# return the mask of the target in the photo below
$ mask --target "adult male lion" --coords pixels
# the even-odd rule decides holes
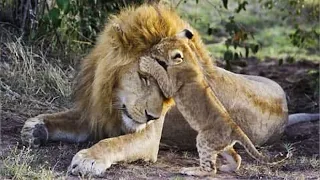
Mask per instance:
[[[100,141],[89,149],[82,150],[75,155],[70,166],[70,171],[74,174],[88,174],[101,175],[113,162],[122,161],[130,161],[141,159],[156,162],[165,114],[173,103],[171,99],[164,99],[155,80],[140,73],[138,67],[138,61],[141,54],[165,37],[172,36],[189,26],[173,11],[163,6],[143,5],[137,8],[129,8],[124,10],[118,15],[111,18],[98,39],[97,44],[91,52],[82,62],[75,89],[75,106],[68,111],[54,114],[43,114],[27,120],[21,132],[22,141],[36,147],[48,141],[58,141],[81,142],[94,138]],[[216,95],[237,123],[242,124],[243,129],[255,144],[259,145],[274,137],[278,137],[282,133],[287,122],[287,106],[284,93],[278,84],[268,79],[260,77],[238,75],[213,66],[212,62],[195,29],[193,42],[196,47],[195,51],[202,57],[201,66]],[[185,139],[194,139],[196,135],[182,118],[175,108],[167,116],[163,136],[164,143],[178,145],[194,145],[194,143],[184,142]]]

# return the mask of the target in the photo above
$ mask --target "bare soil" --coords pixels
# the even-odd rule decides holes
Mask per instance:
[[[218,172],[216,179],[320,179],[319,172],[320,167],[319,156],[319,121],[294,125],[287,129],[286,133],[283,138],[273,145],[260,148],[262,152],[270,154],[276,154],[284,149],[280,146],[284,143],[290,143],[294,149],[293,157],[283,164],[275,166],[267,166],[258,163],[251,158],[241,149],[239,149],[243,162],[239,172],[229,174]],[[297,62],[278,65],[278,61],[270,59],[259,63],[257,59],[252,58],[247,61],[246,67],[236,67],[234,71],[247,74],[264,76],[274,80],[280,84],[285,90],[288,96],[289,109],[290,113],[303,112],[319,112],[319,89],[316,87],[319,83],[319,64],[304,60]],[[106,173],[104,179],[199,179],[199,178],[183,176],[178,174],[179,168],[189,166],[196,166],[198,163],[196,151],[181,151],[178,149],[162,147],[159,153],[157,162],[152,164],[140,161],[132,163],[120,163],[111,167]],[[50,104],[28,99],[27,97],[19,98],[10,95],[6,95],[7,91],[1,91],[2,95],[0,100],[2,105],[1,114],[1,133],[0,168],[3,161],[14,147],[22,148],[20,140],[20,131],[26,119],[41,113],[61,111],[70,104],[54,103]],[[77,179],[80,177],[68,176],[66,173],[67,168],[74,154],[81,149],[90,147],[91,143],[81,144],[72,144],[61,142],[53,142],[32,151],[38,157],[30,164],[34,168],[44,166],[53,170],[57,177],[62,177],[68,179]],[[13,178],[9,176],[2,178]]]

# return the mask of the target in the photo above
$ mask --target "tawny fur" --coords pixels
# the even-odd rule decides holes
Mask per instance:
[[[124,73],[128,70],[128,66],[137,61],[141,54],[160,41],[161,38],[173,36],[182,29],[190,26],[184,21],[173,11],[160,5],[158,6],[143,5],[138,8],[129,8],[122,10],[119,15],[111,17],[104,30],[98,38],[97,44],[90,54],[83,60],[75,89],[76,105],[77,109],[85,110],[82,114],[82,121],[89,121],[93,132],[100,136],[105,136],[105,133],[112,136],[118,133],[116,128],[120,123],[118,111],[114,110],[113,102],[115,94],[116,84]],[[212,66],[212,62],[203,46],[199,35],[195,33],[194,41],[196,47],[203,56],[206,63]]]
[[[139,75],[138,61],[141,55],[165,37],[170,37],[190,26],[173,11],[162,5],[157,6],[143,5],[139,7],[123,9],[118,15],[111,18],[103,31],[97,39],[97,44],[86,58],[82,61],[75,87],[75,107],[65,112],[39,115],[26,121],[21,132],[21,137],[23,142],[37,147],[41,143],[48,141],[59,141],[82,142],[94,138],[98,140],[104,139],[91,148],[85,149],[75,155],[70,166],[73,174],[77,173],[99,175],[114,162],[141,159],[156,161],[163,124],[164,126],[162,137],[163,142],[181,147],[192,147],[196,143],[189,143],[195,138],[195,134],[177,110],[173,108],[165,117],[170,120],[164,121],[164,117],[168,109],[174,103],[169,99],[165,99],[153,78],[147,79],[148,83],[144,84]],[[287,106],[284,92],[278,84],[265,78],[235,74],[214,66],[197,32],[193,30],[194,34],[192,50],[199,56],[199,65],[210,87],[227,110],[232,118],[255,144],[262,144],[271,139],[277,139],[282,133],[287,122]],[[161,117],[156,121],[146,123],[145,113],[147,109],[155,117]],[[127,109],[134,118],[123,118],[124,114],[122,105],[126,105]],[[227,153],[224,157],[230,157]]]
[[[168,38],[164,38],[145,55],[140,58],[140,70],[153,76],[157,81],[162,91],[167,98],[173,98],[177,107],[193,129],[198,132],[197,141],[197,147],[200,159],[200,167],[184,169],[182,173],[201,176],[215,174],[216,170],[216,158],[218,154],[232,151],[233,162],[236,162],[235,170],[239,168],[240,164],[239,155],[233,149],[233,145],[237,142],[243,145],[251,156],[259,161],[274,164],[279,163],[288,158],[290,154],[284,157],[274,159],[259,153],[251,141],[238,125],[232,119],[227,111],[212,91],[208,84],[205,80],[199,64],[201,56],[197,56],[191,49],[192,43],[188,43],[188,38],[179,36]],[[185,34],[185,32],[192,34],[188,29],[179,34]]]

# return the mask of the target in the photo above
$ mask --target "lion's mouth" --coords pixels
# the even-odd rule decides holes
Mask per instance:
[[[131,115],[129,113],[127,109],[125,104],[122,105],[122,110],[125,116],[126,116],[131,119],[133,119]]]

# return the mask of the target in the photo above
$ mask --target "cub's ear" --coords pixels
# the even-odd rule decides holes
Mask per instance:
[[[189,29],[184,29],[184,30],[180,32],[175,36],[182,38],[188,38],[190,41],[194,35],[193,32]]]

